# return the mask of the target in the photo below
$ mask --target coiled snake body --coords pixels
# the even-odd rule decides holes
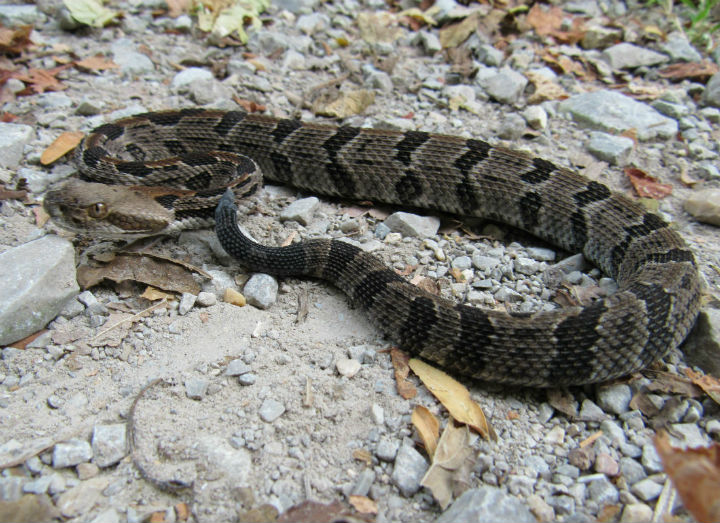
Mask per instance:
[[[208,222],[217,203],[216,230],[224,249],[250,269],[282,275],[318,277],[333,283],[364,309],[379,328],[401,347],[454,373],[497,382],[541,387],[582,384],[602,381],[638,370],[666,354],[683,340],[694,323],[699,308],[700,282],[693,255],[678,234],[656,215],[603,185],[548,161],[490,145],[483,141],[416,131],[402,132],[319,125],[244,113],[194,109],[143,114],[101,126],[85,139],[77,155],[83,181],[74,181],[46,196],[46,209],[66,226],[94,231],[108,227],[101,235],[153,234]],[[312,240],[280,248],[257,245],[238,231],[232,194],[221,197],[228,187],[239,197],[252,194],[260,182],[260,171],[268,179],[319,194],[379,202],[491,219],[519,227],[570,252],[580,252],[618,281],[619,291],[589,305],[528,314],[513,314],[456,304],[414,287],[363,250],[338,240]]]

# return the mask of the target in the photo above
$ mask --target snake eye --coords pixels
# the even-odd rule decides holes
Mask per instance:
[[[87,208],[87,213],[91,218],[100,219],[104,218],[108,214],[108,210],[107,206],[103,203],[95,203]]]

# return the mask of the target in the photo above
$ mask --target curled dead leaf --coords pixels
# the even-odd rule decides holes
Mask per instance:
[[[411,420],[422,440],[427,453],[432,458],[437,447],[439,435],[439,421],[425,406],[419,405],[414,408],[412,413]]]
[[[67,131],[58,136],[44,152],[41,157],[41,164],[48,165],[54,162],[77,147],[82,140],[84,133],[75,131]]]
[[[403,399],[411,399],[417,395],[417,390],[413,384],[407,378],[410,369],[408,365],[409,357],[406,353],[395,347],[390,349],[391,361],[393,366],[398,392]]]
[[[718,494],[720,490],[720,444],[714,443],[711,447],[682,450],[672,447],[667,433],[663,431],[655,437],[654,445],[663,463],[664,470],[671,479],[685,507],[701,523],[711,523],[720,521],[720,498]]]
[[[478,437],[470,432],[467,425],[456,426],[452,417],[448,422],[439,441],[432,463],[422,480],[421,484],[429,489],[440,506],[443,510],[449,505],[453,498],[458,496],[470,487],[470,476],[476,460],[477,454],[471,446]]]
[[[655,177],[651,176],[639,168],[628,167],[623,170],[639,196],[656,199],[661,199],[672,193],[672,186],[668,184],[663,184],[657,181]]]
[[[428,389],[443,405],[457,421],[468,425],[488,440],[497,438],[492,427],[487,421],[481,407],[471,398],[468,389],[445,373],[433,367],[418,359],[413,358],[408,363],[410,367]]]

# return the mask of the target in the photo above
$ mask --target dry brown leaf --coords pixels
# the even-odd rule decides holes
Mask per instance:
[[[564,43],[576,43],[582,39],[585,34],[584,27],[584,21],[580,18],[574,18],[567,14],[559,6],[554,6],[548,9],[544,8],[540,3],[535,3],[528,13],[526,21],[534,28],[536,33],[540,36],[551,35],[559,42]],[[567,31],[561,29],[563,22],[568,18],[572,18],[572,28]]]
[[[665,393],[680,394],[689,398],[695,398],[703,396],[703,391],[697,385],[693,384],[690,380],[677,375],[666,372],[647,369],[642,372],[654,378],[652,382],[646,385],[645,389],[650,392],[655,392],[659,391]]]
[[[470,432],[467,425],[455,426],[454,421],[450,418],[441,436],[431,465],[420,483],[432,491],[433,496],[443,510],[449,505],[453,498],[458,496],[470,487],[470,476],[476,460],[477,454],[471,446],[478,437]]]
[[[408,365],[409,357],[406,353],[395,347],[390,349],[391,359],[394,371],[398,393],[405,399],[411,399],[417,395],[417,389],[407,378],[410,369]]]
[[[356,18],[356,22],[360,31],[361,38],[371,44],[382,42],[387,43],[392,43],[404,33],[397,23],[397,19],[393,14],[386,11],[369,12],[365,11],[358,14]]]
[[[324,504],[314,501],[307,500],[290,508],[277,518],[277,523],[330,523],[334,521],[340,521],[344,520],[351,515],[350,509],[337,500],[327,504]]]
[[[191,270],[184,263],[150,256],[126,253],[121,253],[103,267],[90,267],[82,264],[77,271],[77,280],[81,287],[86,289],[95,285],[106,279],[119,283],[123,281],[134,281],[162,289],[166,291],[181,293],[188,292],[197,295],[201,290],[200,286],[193,277]]]
[[[693,383],[699,387],[711,398],[717,403],[720,404],[720,380],[710,375],[700,373],[688,368],[685,371],[686,375],[690,378]]]
[[[655,447],[662,460],[665,471],[671,479],[687,510],[701,523],[711,523],[720,521],[720,465],[720,444],[714,443],[711,447],[684,450],[673,448],[670,443],[667,433],[663,431],[654,438]]]
[[[659,183],[655,177],[649,175],[640,169],[631,167],[627,167],[623,170],[639,196],[647,198],[661,199],[672,193],[672,185]]]
[[[180,521],[185,521],[189,519],[190,515],[190,510],[186,502],[179,502],[174,507],[177,519]]]
[[[170,300],[174,299],[174,295],[167,293],[149,285],[145,290],[139,297],[146,299],[150,301],[157,301],[165,299]]]
[[[54,521],[60,519],[61,515],[58,510],[54,505],[50,497],[45,494],[38,495],[26,494],[19,499],[14,501],[0,501],[0,522],[25,523],[32,523],[40,521]]]
[[[11,76],[27,84],[26,88],[16,93],[21,96],[43,93],[47,91],[59,91],[68,88],[60,82],[56,77],[57,74],[71,66],[71,64],[66,64],[47,70],[31,68],[23,73],[15,73]]]
[[[46,329],[42,329],[20,340],[18,340],[8,345],[11,347],[22,350],[25,349],[28,344],[37,338],[41,335],[49,331]]]
[[[453,267],[448,271],[455,281],[460,282],[465,282],[466,280],[465,276],[459,268]]]
[[[350,504],[359,512],[365,514],[377,514],[378,510],[378,507],[376,502],[365,496],[354,495],[350,495],[349,500]]]
[[[439,436],[439,430],[440,424],[436,417],[424,406],[419,405],[414,408],[412,413],[411,420],[417,431],[424,445],[427,454],[432,458],[437,447]]]
[[[41,157],[41,164],[48,165],[54,162],[77,147],[82,140],[84,133],[76,131],[66,131],[60,135],[46,148]]]
[[[368,466],[372,464],[372,454],[367,450],[363,448],[360,448],[353,450],[352,454],[354,459],[365,462]]]
[[[408,363],[410,367],[428,389],[443,405],[457,421],[467,424],[487,439],[497,439],[494,431],[487,421],[481,407],[472,399],[466,387],[443,372],[429,365],[418,359],[412,358]]]
[[[88,341],[88,344],[92,346],[101,346],[118,347],[129,333],[133,323],[141,318],[133,319],[134,315],[129,313],[118,313],[114,312],[109,315],[105,323],[102,327],[100,332]]]
[[[647,418],[654,418],[660,411],[656,405],[650,400],[644,391],[638,391],[632,398],[629,404],[629,407],[634,410],[638,410],[644,414]]]
[[[15,55],[19,55],[31,45],[30,35],[33,29],[31,25],[28,25],[15,28],[8,28],[0,26],[0,54]]]
[[[454,48],[460,45],[478,29],[482,16],[479,11],[475,11],[459,23],[447,26],[440,30],[438,36],[443,49]]]
[[[434,279],[418,275],[412,279],[411,283],[419,288],[424,290],[429,293],[437,296],[440,295],[440,289],[438,284]]]
[[[376,92],[364,89],[358,89],[347,91],[336,91],[333,95],[334,99],[330,101],[325,97],[320,97],[312,103],[312,112],[317,115],[339,118],[345,118],[363,113],[374,101]]]
[[[247,113],[263,112],[266,110],[266,106],[250,100],[240,98],[236,96],[233,96],[233,100],[244,109]]]
[[[75,65],[81,69],[88,71],[99,71],[112,69],[120,67],[115,63],[101,54],[95,55],[75,62]]]
[[[528,104],[538,104],[544,101],[553,100],[563,100],[570,97],[564,88],[545,76],[534,71],[529,71],[524,74],[534,86],[536,90],[528,97]]]
[[[661,77],[679,81],[685,79],[704,80],[716,74],[720,69],[715,63],[706,60],[701,62],[692,62],[672,64],[657,71]]]
[[[192,0],[165,0],[168,7],[168,16],[172,18],[176,18],[182,14],[188,12],[192,4]]]
[[[691,176],[688,172],[687,168],[682,168],[682,170],[680,176],[680,180],[684,185],[688,187],[692,187],[700,181],[696,179]]]

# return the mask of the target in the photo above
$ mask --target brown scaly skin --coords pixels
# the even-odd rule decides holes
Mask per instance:
[[[329,280],[364,308],[382,331],[408,351],[457,373],[491,381],[542,387],[572,385],[602,381],[638,370],[666,354],[683,340],[694,323],[700,304],[700,282],[693,256],[679,235],[656,215],[598,183],[548,161],[490,145],[480,140],[413,131],[405,132],[325,126],[244,113],[190,109],[137,115],[100,127],[84,141],[77,155],[83,178],[101,183],[166,187],[196,193],[189,199],[164,196],[153,200],[174,215],[173,226],[182,227],[185,219],[201,216],[207,221],[226,187],[234,187],[235,195],[251,193],[258,187],[260,170],[266,178],[316,193],[435,210],[496,220],[524,229],[571,252],[581,251],[619,284],[619,292],[586,306],[519,316],[455,304],[412,287],[370,255],[341,241],[315,240],[280,248],[252,244],[237,231],[232,197],[223,197],[216,213],[218,235],[226,250],[250,268],[281,275],[311,276]],[[232,182],[237,173],[246,173],[242,183]]]

